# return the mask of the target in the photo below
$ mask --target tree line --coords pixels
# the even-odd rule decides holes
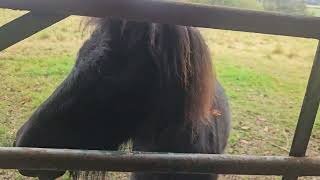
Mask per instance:
[[[252,9],[259,10],[264,10],[269,11],[286,13],[298,15],[304,15],[307,13],[306,8],[306,1],[304,0],[187,0],[187,1],[195,3],[200,3],[214,5],[222,5],[236,7]],[[314,2],[319,0],[308,0]]]

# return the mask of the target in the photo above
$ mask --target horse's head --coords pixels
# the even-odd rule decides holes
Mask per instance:
[[[167,121],[177,119],[174,114],[181,114],[181,120],[187,116],[194,121],[194,117],[200,118],[206,114],[211,106],[212,88],[213,78],[210,59],[200,34],[191,28],[147,23],[128,22],[121,20],[109,20],[100,20],[96,29],[89,40],[85,42],[79,53],[76,64],[69,75],[47,100],[35,111],[31,117],[20,129],[17,134],[15,146],[24,147],[87,149],[104,149],[115,150],[122,143],[135,136],[141,124],[149,118],[155,116],[152,112],[159,111],[159,117],[168,118]],[[20,173],[29,176],[36,176],[55,177],[59,176],[64,172],[24,171]],[[169,116],[162,116],[164,112],[168,112]]]

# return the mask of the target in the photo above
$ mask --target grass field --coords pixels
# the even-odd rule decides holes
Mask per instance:
[[[314,16],[318,16],[319,18],[320,14],[320,6],[319,5],[315,6],[309,5],[307,7],[307,11],[310,15]]]
[[[233,119],[232,133],[227,152],[231,154],[276,155],[287,155],[295,128],[317,44],[314,40],[246,33],[216,30],[202,29],[201,30],[210,48],[214,61],[216,70],[219,78],[226,90],[231,102]],[[38,105],[49,96],[54,89],[64,78],[70,70],[74,62],[77,51],[87,36],[82,32],[80,24],[81,17],[72,17],[0,53],[0,146],[11,146],[17,129],[25,122]],[[319,155],[320,149],[320,123],[318,117],[308,151],[309,156]],[[5,10],[0,10],[0,26],[22,13]],[[25,179],[12,171],[0,171],[0,179]],[[228,176],[221,179],[278,179],[278,177],[246,177]]]

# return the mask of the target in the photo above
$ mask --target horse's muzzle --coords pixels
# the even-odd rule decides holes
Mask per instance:
[[[45,171],[29,170],[19,170],[19,173],[24,176],[33,177],[38,177],[39,179],[40,180],[53,180],[63,175],[64,175],[65,171]]]

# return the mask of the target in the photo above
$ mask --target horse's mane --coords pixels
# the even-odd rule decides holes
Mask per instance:
[[[148,47],[148,52],[151,56],[151,59],[157,70],[159,79],[160,94],[156,102],[159,106],[160,112],[154,114],[153,118],[170,121],[179,121],[179,117],[193,130],[192,134],[194,135],[205,125],[209,125],[209,115],[212,111],[213,107],[214,89],[215,76],[209,52],[207,47],[200,33],[197,29],[191,27],[141,22],[136,22],[110,18],[105,18],[101,19],[89,19],[86,24],[95,26],[94,32],[100,32],[97,34],[104,34],[109,42],[110,49],[124,53],[129,50],[140,48],[141,43]],[[94,179],[104,179],[108,177],[108,173],[104,172],[71,172],[71,176],[75,179],[94,177]]]
[[[169,112],[176,108],[183,109],[180,113],[185,122],[191,123],[191,128],[196,128],[199,123],[206,123],[213,104],[212,103],[214,95],[214,82],[215,78],[211,60],[207,46],[198,30],[191,27],[141,22],[136,22],[110,18],[104,18],[102,19],[91,19],[89,24],[95,24],[95,31],[103,31],[109,34],[111,45],[114,40],[118,46],[120,43],[122,47],[110,47],[113,48],[119,48],[124,52],[128,49],[134,49],[136,45],[142,42],[147,46],[152,58],[151,59],[155,65],[158,73],[161,90],[161,94],[159,100],[163,102],[161,112],[165,107]],[[180,105],[180,107],[175,106]]]

